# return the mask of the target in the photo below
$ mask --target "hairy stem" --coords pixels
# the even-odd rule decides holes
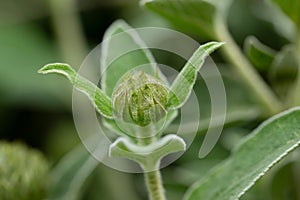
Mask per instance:
[[[238,46],[235,42],[228,30],[224,21],[220,16],[216,21],[216,32],[217,36],[220,41],[226,42],[223,48],[222,48],[226,57],[227,57],[242,80],[244,80],[247,85],[260,104],[264,112],[263,114],[266,116],[270,116],[276,114],[282,110],[282,104],[276,96],[271,89],[264,81],[260,76],[242,53]]]
[[[145,172],[145,180],[149,195],[149,200],[166,200],[166,199],[162,183],[161,175],[159,170],[155,170],[157,171],[147,172]]]

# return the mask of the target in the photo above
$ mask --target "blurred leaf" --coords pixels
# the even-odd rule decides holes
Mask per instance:
[[[199,1],[191,0],[142,0],[141,3],[144,6],[163,17],[179,28],[187,31],[201,35],[210,39],[215,39],[214,20],[217,15],[221,15],[225,16],[230,5],[232,0],[225,0],[221,1],[215,0],[197,0]]]
[[[185,200],[204,199],[216,200],[223,199],[221,200],[237,199],[240,197],[261,177],[277,162],[298,146],[300,142],[300,108],[299,107],[286,111],[271,118],[263,123],[243,142],[239,144],[233,152],[230,158],[213,170],[205,177],[191,187],[185,196]]]
[[[51,181],[49,187],[49,195],[48,200],[64,200],[66,199],[71,200],[75,200],[79,199],[82,186],[87,178],[93,171],[98,165],[99,161],[92,157],[91,155],[85,148],[81,143],[75,149],[70,152],[64,157],[61,160],[51,172]]]
[[[295,27],[292,21],[279,9],[278,9],[276,5],[269,1],[260,1],[260,2],[259,6],[255,6],[254,14],[259,18],[267,22],[271,23],[274,28],[278,34],[283,37],[289,40],[289,41],[293,41],[296,35],[295,36],[296,31]]]
[[[61,80],[54,81],[53,77],[46,80],[37,74],[38,69],[47,62],[53,61],[58,56],[56,52],[59,52],[53,46],[51,42],[47,40],[43,32],[35,26],[31,24],[17,24],[19,25],[1,26],[0,30],[0,90],[3,103],[10,104],[16,104],[42,106],[45,108],[59,108],[66,107],[67,103],[66,88],[61,87]],[[60,91],[56,89],[60,87]]]
[[[277,172],[272,178],[272,184],[271,188],[272,192],[272,200],[283,200],[298,199],[298,195],[299,191],[297,185],[297,183],[295,183],[296,178],[294,173],[293,172],[294,168],[296,169],[295,163],[292,162],[287,164],[277,171]]]
[[[148,0],[146,1],[142,1],[142,4],[149,9],[155,12],[165,18],[169,21],[176,26],[193,33],[199,34],[209,38],[213,38],[214,32],[213,23],[213,19],[216,12],[217,12],[215,6],[210,3],[206,1],[177,0]]]
[[[260,71],[267,71],[270,67],[271,66],[275,56],[275,51],[267,46],[261,43],[257,38],[253,36],[250,36],[246,38],[244,46],[246,55],[252,64]]]
[[[292,45],[287,45],[277,54],[273,62],[269,72],[269,79],[274,89],[278,95],[284,99],[289,91],[289,90],[296,79],[297,77],[298,70],[298,66],[296,54],[296,48]]]
[[[273,2],[277,4],[286,15],[299,27],[300,27],[300,1],[298,0],[272,0]]]
[[[114,89],[118,82],[125,73],[138,67],[143,67],[137,70],[142,70],[146,72],[151,75],[158,75],[164,81],[166,80],[160,72],[152,55],[136,31],[132,28],[123,20],[118,20],[111,25],[107,30],[103,39],[102,45],[101,64],[102,75],[101,86],[104,91],[108,96],[112,95]]]

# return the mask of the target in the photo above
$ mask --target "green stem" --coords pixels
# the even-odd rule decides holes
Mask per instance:
[[[49,3],[55,33],[57,38],[58,44],[62,52],[64,59],[73,66],[79,66],[86,54],[87,50],[86,39],[85,41],[84,36],[77,11],[77,4],[75,0],[50,0]]]
[[[147,172],[145,172],[145,179],[147,187],[149,194],[149,200],[166,200],[162,183],[161,175],[159,170],[155,170],[157,171]]]
[[[283,106],[282,104],[270,88],[256,71],[243,54],[229,32],[225,22],[222,17],[217,17],[216,24],[216,28],[215,26],[217,36],[220,41],[226,42],[222,49],[223,49],[225,55],[229,60],[235,69],[238,74],[245,82],[251,91],[255,96],[260,104],[264,112],[264,116],[271,116],[281,111]]]

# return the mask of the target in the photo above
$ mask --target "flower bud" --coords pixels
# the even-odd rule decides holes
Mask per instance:
[[[46,195],[46,190],[49,166],[46,160],[42,154],[36,150],[30,149],[24,145],[19,143],[10,143],[2,141],[0,143],[0,199],[3,200],[15,199],[20,200],[36,200],[45,199]]]
[[[166,107],[168,95],[168,90],[161,80],[160,80],[141,71],[134,71],[132,72],[128,72],[121,81],[113,93],[113,104],[114,114],[116,118],[122,120],[126,122],[133,123],[142,127],[149,125],[151,123],[155,123],[166,116],[167,112]]]

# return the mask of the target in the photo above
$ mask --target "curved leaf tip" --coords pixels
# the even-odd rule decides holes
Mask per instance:
[[[70,81],[74,81],[75,76],[76,78],[76,73],[74,69],[72,69],[70,65],[63,63],[51,63],[46,65],[39,70],[38,69],[38,73],[42,74],[57,73],[66,76]]]
[[[45,74],[51,73],[55,73],[63,75],[68,78],[73,86],[78,90],[86,94],[91,101],[98,112],[105,117],[110,119],[113,118],[112,108],[111,103],[111,99],[101,90],[93,83],[77,74],[77,72],[67,64],[61,63],[54,63],[52,64],[48,64],[46,65],[38,71],[38,73]]]
[[[203,65],[206,58],[213,52],[224,44],[226,43],[222,42],[217,42],[213,41],[202,45],[198,48],[187,62],[174,81],[172,85],[170,90],[171,90],[169,97],[169,101],[168,106],[171,109],[177,109],[181,107],[187,100],[197,79],[197,75],[199,71]]]

